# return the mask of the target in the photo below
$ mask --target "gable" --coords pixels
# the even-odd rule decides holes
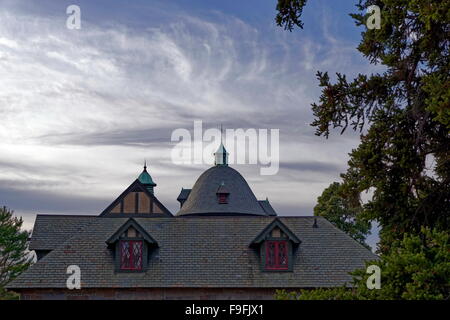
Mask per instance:
[[[131,217],[127,222],[122,225],[106,242],[108,244],[112,244],[122,238],[141,238],[146,241],[150,244],[158,245],[155,239],[138,223]]]
[[[169,210],[141,183],[136,179],[125,191],[102,212],[100,216],[116,217],[131,216],[172,216]]]
[[[260,232],[250,244],[250,246],[259,244],[267,239],[272,238],[284,238],[288,240],[292,241],[293,244],[297,245],[301,243],[300,239],[283,223],[280,219],[276,218]]]

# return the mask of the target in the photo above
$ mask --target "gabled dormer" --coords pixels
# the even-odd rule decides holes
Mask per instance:
[[[224,181],[222,181],[218,188],[216,192],[218,204],[227,204],[228,202],[228,197],[230,193],[226,187]]]
[[[100,214],[100,216],[107,217],[172,217],[172,215],[168,209],[157,199],[154,193],[154,188],[156,185],[147,171],[144,165],[144,170],[136,180],[115,200]]]
[[[120,227],[106,242],[108,246],[113,252],[115,263],[115,268],[116,272],[142,272],[146,271],[151,254],[158,246],[157,241],[136,221],[131,217],[127,222]]]
[[[261,264],[261,270],[264,271],[280,272],[285,271],[292,271],[293,267],[295,250],[301,242],[299,238],[284,224],[279,219],[275,219],[265,228],[260,232],[250,244],[250,247],[256,248],[259,252]]]

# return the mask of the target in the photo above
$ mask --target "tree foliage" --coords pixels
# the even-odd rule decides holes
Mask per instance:
[[[361,219],[359,214],[362,209],[359,199],[356,202],[346,198],[342,191],[342,184],[335,182],[323,191],[322,195],[318,197],[317,205],[314,208],[314,215],[319,216],[323,216],[337,227],[368,248],[370,247],[365,242],[367,235],[370,234],[371,223],[365,220]]]
[[[356,270],[353,274],[353,283],[341,287],[326,289],[304,290],[297,292],[278,291],[276,298],[284,300],[288,299],[309,300],[364,300],[369,299],[390,300],[409,299],[413,300],[432,299],[450,299],[450,245],[448,232],[432,230],[423,227],[418,235],[405,234],[402,240],[397,240],[392,244],[392,248],[389,253],[384,255],[381,260],[368,262],[367,265],[373,264],[379,266],[381,271],[381,289],[368,289],[366,284],[370,275],[364,270]]]
[[[275,19],[278,26],[282,27],[286,30],[292,31],[295,26],[303,28],[303,23],[300,19],[303,11],[303,9],[306,4],[307,0],[278,0],[277,9],[278,13]]]
[[[4,207],[0,208],[0,298],[11,297],[11,295],[6,293],[4,289],[5,285],[29,267],[32,261],[32,258],[27,249],[27,244],[29,235],[28,231],[21,230],[23,222],[22,218],[13,217],[13,212]]]
[[[364,207],[361,214],[368,220],[377,220],[382,226],[380,252],[389,251],[389,242],[396,239],[405,232],[418,233],[422,225],[447,231],[449,227],[450,187],[450,107],[449,103],[450,87],[449,33],[450,29],[450,2],[433,0],[362,0],[357,4],[358,12],[352,15],[357,25],[364,28],[361,41],[357,49],[373,64],[383,64],[385,72],[368,75],[360,74],[353,80],[348,80],[344,74],[337,73],[334,83],[327,72],[318,71],[317,75],[322,92],[318,102],[311,105],[316,119],[312,124],[316,129],[316,134],[328,137],[332,130],[338,128],[342,134],[348,128],[365,132],[361,137],[361,144],[351,152],[347,172],[342,175],[344,181],[343,192],[350,198],[358,198],[361,193],[370,189],[374,191],[373,197]],[[300,18],[305,1],[292,0],[290,10],[279,11],[277,21],[286,28],[301,24]],[[372,5],[378,5],[381,10],[381,29],[366,29],[367,8]],[[278,1],[281,7],[289,5],[286,1]]]
[[[316,129],[316,134],[327,138],[336,128],[342,135],[348,128],[361,132],[361,141],[358,147],[351,152],[347,171],[340,176],[344,179],[339,193],[351,203],[359,199],[362,192],[373,191],[373,197],[363,206],[358,216],[367,221],[377,221],[381,228],[379,250],[385,286],[382,290],[376,290],[362,294],[364,285],[351,290],[343,288],[318,290],[302,296],[306,298],[324,294],[336,298],[358,298],[415,299],[448,298],[448,234],[450,218],[450,89],[450,2],[437,0],[358,0],[356,13],[350,14],[358,27],[362,27],[361,40],[357,48],[371,64],[381,64],[384,68],[383,72],[368,75],[359,73],[354,80],[348,80],[345,74],[337,73],[335,79],[331,79],[327,72],[318,71],[317,76],[321,92],[319,101],[311,105],[315,118],[312,124]],[[306,1],[297,0],[287,1],[279,0],[276,20],[279,25],[290,31],[296,26],[303,28],[301,17]],[[377,4],[381,13],[381,28],[370,29],[365,26],[368,17],[367,8]]]

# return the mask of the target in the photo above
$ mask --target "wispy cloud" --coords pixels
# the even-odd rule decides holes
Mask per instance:
[[[170,132],[180,126],[191,130],[194,118],[214,127],[221,123],[230,128],[248,127],[281,129],[281,169],[277,177],[259,177],[257,167],[243,166],[238,168],[248,179],[258,197],[268,196],[280,214],[310,214],[317,197],[328,184],[337,179],[346,162],[347,154],[357,141],[357,136],[340,137],[326,142],[313,136],[314,130],[308,124],[312,118],[310,103],[316,100],[319,92],[314,75],[317,69],[340,66],[356,70],[367,68],[347,50],[348,44],[329,38],[322,42],[310,37],[289,36],[273,28],[259,29],[235,17],[216,13],[209,19],[176,11],[164,24],[148,23],[139,28],[116,24],[109,28],[91,21],[84,21],[81,30],[67,30],[63,20],[41,15],[33,15],[6,5],[0,12],[0,118],[0,201],[19,212],[72,212],[100,213],[107,198],[113,200],[137,175],[144,158],[149,161],[151,172],[158,184],[157,195],[174,212],[178,206],[175,199],[182,186],[191,187],[205,166],[180,167],[170,164]]]

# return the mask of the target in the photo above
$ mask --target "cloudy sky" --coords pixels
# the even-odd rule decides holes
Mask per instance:
[[[208,164],[175,165],[170,157],[174,144],[170,138],[175,128],[193,129],[194,120],[202,120],[204,128],[214,128],[221,124],[226,128],[280,129],[280,171],[274,176],[262,176],[257,165],[237,165],[259,199],[267,197],[280,215],[311,215],[318,196],[332,181],[339,181],[339,173],[345,171],[348,154],[358,144],[359,136],[350,132],[341,136],[337,132],[328,139],[314,136],[310,104],[318,99],[320,93],[315,76],[316,71],[344,72],[350,77],[359,72],[368,73],[375,71],[356,50],[361,30],[355,27],[348,13],[354,11],[352,1],[311,1],[305,10],[305,29],[290,33],[274,25],[276,0],[217,1],[195,0],[159,1],[138,0],[132,1],[45,1],[0,0],[0,205],[6,205],[25,218],[25,227],[31,228],[36,213],[81,214],[98,214],[138,176],[145,158],[156,184],[156,196],[174,213],[179,208],[176,199],[181,187],[190,188]],[[76,3],[81,9],[81,30],[71,30],[66,27],[66,7]]]

